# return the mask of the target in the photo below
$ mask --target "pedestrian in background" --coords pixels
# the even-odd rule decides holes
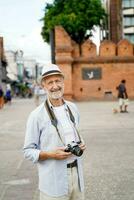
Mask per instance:
[[[10,106],[12,98],[11,92],[11,89],[9,88],[7,88],[5,96],[6,104],[7,102]]]
[[[40,87],[39,83],[36,83],[34,87],[34,93],[35,105],[38,106],[39,105],[40,91]]]
[[[120,83],[118,87],[117,86],[118,93],[119,105],[121,114],[122,113],[128,113],[128,110],[127,110],[129,102],[128,100],[128,96],[126,86],[126,81],[124,78]]]
[[[39,180],[40,200],[84,200],[84,185],[83,181],[82,160],[81,155],[85,149],[85,145],[78,131],[79,115],[78,111],[75,104],[69,101],[64,100],[63,96],[64,88],[64,76],[58,66],[53,64],[44,67],[42,73],[42,78],[41,82],[43,87],[47,92],[47,99],[30,114],[27,124],[25,141],[24,146],[24,157],[38,164]]]
[[[4,105],[4,93],[2,87],[0,85],[0,109],[2,109]]]

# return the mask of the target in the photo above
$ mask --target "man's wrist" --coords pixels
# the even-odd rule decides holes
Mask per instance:
[[[39,155],[39,160],[42,160],[51,159],[55,158],[54,153],[55,152],[49,152],[41,151]]]

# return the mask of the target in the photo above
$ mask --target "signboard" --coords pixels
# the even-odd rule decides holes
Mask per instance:
[[[85,80],[97,80],[102,78],[102,69],[99,67],[95,67],[97,68],[82,68],[82,79]]]

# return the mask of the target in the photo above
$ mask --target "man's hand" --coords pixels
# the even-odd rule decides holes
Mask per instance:
[[[78,146],[84,151],[86,149],[86,145],[83,143],[82,143]]]
[[[65,147],[59,147],[54,151],[49,152],[41,151],[39,155],[39,160],[43,160],[41,161],[48,159],[52,159],[61,160],[66,159],[72,155],[72,153],[70,152],[65,152]]]
[[[53,152],[51,153],[54,155],[52,155],[54,159],[60,160],[65,159],[66,159],[72,155],[71,152],[67,152],[63,151],[65,150],[64,146],[63,148],[59,148]]]

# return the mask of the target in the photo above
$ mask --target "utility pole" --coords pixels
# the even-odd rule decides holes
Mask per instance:
[[[38,64],[36,64],[35,67],[35,78],[37,84],[38,76]]]

